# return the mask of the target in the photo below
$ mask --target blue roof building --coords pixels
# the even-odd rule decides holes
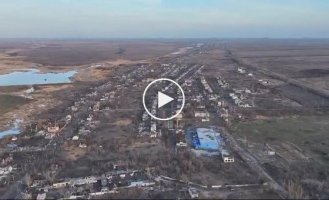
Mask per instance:
[[[219,133],[212,129],[208,128],[197,128],[196,130],[196,134],[193,140],[193,144],[196,149],[211,150],[219,150],[219,149],[221,146],[221,138],[220,133]]]

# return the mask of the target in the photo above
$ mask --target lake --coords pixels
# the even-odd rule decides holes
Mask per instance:
[[[40,73],[40,71],[36,69],[30,69],[26,71],[16,71],[11,73],[0,75],[0,86],[7,86],[24,85],[45,84],[65,83],[69,83],[71,82],[71,78],[77,73],[77,71],[73,71],[54,73],[53,72],[47,73]]]

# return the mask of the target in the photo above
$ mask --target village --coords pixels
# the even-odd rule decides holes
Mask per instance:
[[[298,109],[297,103],[283,96],[271,93],[271,89],[277,82],[253,70],[249,70],[232,63],[228,64],[229,70],[218,72],[208,65],[184,61],[188,56],[201,54],[212,47],[199,44],[188,49],[185,53],[157,59],[151,64],[129,65],[117,68],[106,81],[102,81],[74,95],[73,99],[52,113],[45,113],[48,117],[30,123],[20,135],[5,138],[2,142],[1,185],[8,186],[17,181],[21,181],[24,188],[19,190],[20,197],[41,199],[52,198],[93,198],[122,197],[159,198],[202,198],[215,196],[224,198],[231,197],[247,197],[255,193],[275,197],[287,198],[288,192],[284,186],[270,175],[261,164],[271,162],[283,164],[292,157],[299,161],[308,162],[309,158],[297,147],[288,144],[283,148],[269,144],[259,145],[248,142],[246,138],[236,138],[233,134],[232,123],[257,117],[261,111],[254,112],[265,105],[273,107],[290,104],[293,109]],[[143,108],[140,95],[149,82],[162,77],[170,78],[181,85],[186,97],[185,108],[174,120],[159,121],[152,118]],[[153,115],[157,112],[155,98],[147,104],[152,108]],[[180,107],[182,99],[178,99],[177,105],[172,107],[168,112],[176,111]],[[44,171],[35,170],[30,166],[32,162],[39,162],[38,166]],[[174,94],[180,92],[171,89],[169,84],[165,90]],[[172,166],[166,161],[175,160],[177,166]],[[54,158],[48,162],[42,163],[42,158]],[[196,168],[203,174],[196,178]],[[216,174],[215,170],[221,170],[220,174]],[[157,161],[164,166],[156,165]],[[102,68],[102,62],[97,65]],[[167,160],[161,160],[164,155]],[[40,153],[45,157],[39,158]],[[17,159],[26,156],[26,159]],[[19,177],[24,174],[24,179]],[[29,95],[33,96],[33,90]]]

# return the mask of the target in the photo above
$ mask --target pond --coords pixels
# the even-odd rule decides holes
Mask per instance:
[[[67,83],[70,83],[72,78],[75,73],[76,75],[76,71],[72,71],[55,73],[40,73],[40,71],[36,69],[30,69],[26,71],[16,71],[11,73],[0,75],[0,86],[7,86],[24,85],[45,84]]]
[[[20,131],[19,124],[20,124],[22,120],[18,120],[18,118],[14,123],[12,128],[9,129],[4,131],[0,131],[0,139],[8,135],[16,135],[20,133]]]

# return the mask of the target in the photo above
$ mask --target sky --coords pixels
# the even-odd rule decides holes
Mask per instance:
[[[329,38],[329,0],[324,0],[0,0],[0,38]]]

